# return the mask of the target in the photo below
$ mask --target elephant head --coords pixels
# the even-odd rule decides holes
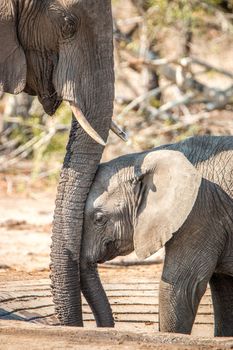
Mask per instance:
[[[188,216],[195,202],[200,184],[201,178],[196,169],[181,152],[168,150],[153,150],[148,152],[124,156],[100,165],[88,196],[85,211],[84,230],[81,253],[81,280],[88,276],[87,271],[91,267],[120,255],[127,255],[135,249],[137,256],[143,259],[150,256],[163,246],[182,225]],[[89,291],[93,290],[91,282],[86,284]]]
[[[75,116],[79,121],[73,118],[66,155],[60,178],[54,219],[51,256],[52,284],[55,305],[61,323],[67,325],[82,325],[80,286],[79,260],[84,208],[87,195],[103,151],[103,146],[107,138],[111,122],[113,108],[114,88],[112,23],[111,0],[0,0],[0,91],[16,94],[25,91],[32,95],[37,95],[45,110],[50,115],[54,113],[62,100],[69,101]],[[97,144],[83,130],[80,125],[89,130],[89,134],[103,145]]]

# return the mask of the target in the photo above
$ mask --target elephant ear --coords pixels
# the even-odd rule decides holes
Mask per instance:
[[[191,211],[197,197],[198,191],[201,181],[201,177],[195,168],[181,152],[164,150],[147,153],[138,158],[135,169],[138,185],[138,189],[136,193],[138,203],[134,231],[134,246],[136,253],[139,258],[144,259],[153,254],[163,246],[183,224]]]
[[[0,69],[0,91],[9,93],[16,94],[20,93],[24,88],[26,83],[26,60],[24,52],[19,43],[17,36],[17,26],[16,22],[17,20],[16,1],[4,0],[0,3]]]

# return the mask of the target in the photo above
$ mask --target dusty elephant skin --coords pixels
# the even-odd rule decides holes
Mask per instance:
[[[112,28],[111,0],[0,0],[0,91],[16,94],[25,91],[32,95],[37,95],[47,113],[52,115],[63,100],[69,101],[77,119],[79,113],[86,120],[105,142],[106,141],[111,121],[113,105],[114,89]],[[85,201],[103,151],[103,146],[95,143],[80,127],[77,121],[73,118],[66,155],[61,174],[57,197],[52,239],[51,266],[52,289],[57,313],[62,324],[83,326],[81,310],[79,259]],[[94,303],[97,311],[102,307],[99,299],[95,295],[88,299]],[[104,309],[109,315],[108,327],[113,325],[110,307]],[[95,286],[105,295],[96,273]],[[93,268],[91,274],[93,279]]]
[[[233,336],[233,137],[224,137],[204,136],[191,138],[179,143],[167,145],[141,153],[127,155],[100,165],[88,197],[85,211],[84,230],[81,254],[82,267],[81,272],[81,280],[88,266],[109,260],[119,255],[126,255],[135,250],[139,258],[146,258],[165,245],[165,259],[160,289],[160,330],[164,332],[190,333],[192,328],[199,303],[209,282],[211,288],[215,318],[215,336]]]

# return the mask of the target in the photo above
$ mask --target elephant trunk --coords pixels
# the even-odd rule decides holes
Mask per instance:
[[[54,220],[51,251],[51,275],[53,298],[55,305],[57,314],[61,324],[73,326],[83,326],[81,307],[80,282],[80,251],[82,232],[83,215],[86,198],[93,180],[98,165],[103,151],[103,147],[97,144],[91,139],[86,134],[74,118],[73,121],[65,159],[59,183]],[[107,129],[104,135],[105,140],[107,133]]]
[[[79,7],[80,17],[78,33],[73,40],[64,40],[61,44],[59,50],[59,60],[53,78],[53,83],[59,97],[69,102],[76,116],[80,113],[81,118],[73,119],[66,155],[60,179],[56,204],[52,241],[51,260],[53,297],[60,322],[65,325],[83,326],[81,310],[80,279],[80,250],[82,235],[85,202],[104,149],[103,145],[95,142],[81,127],[88,124],[92,129],[92,138],[94,130],[105,143],[107,139],[113,112],[114,88],[113,47],[111,0],[102,1],[86,0],[74,2]]]
[[[81,288],[82,292],[86,299],[93,313],[98,327],[114,327],[114,319],[112,313],[111,307],[108,300],[100,280],[97,268],[97,264],[86,264],[82,262],[81,267]]]

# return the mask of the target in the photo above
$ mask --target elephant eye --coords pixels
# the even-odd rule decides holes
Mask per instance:
[[[99,225],[101,225],[105,223],[107,221],[106,216],[103,216],[105,215],[101,212],[96,212],[94,218],[95,223]]]
[[[73,19],[69,17],[64,17],[64,23],[62,29],[62,33],[63,37],[68,38],[72,37],[76,31],[76,24],[74,20],[75,19]]]

